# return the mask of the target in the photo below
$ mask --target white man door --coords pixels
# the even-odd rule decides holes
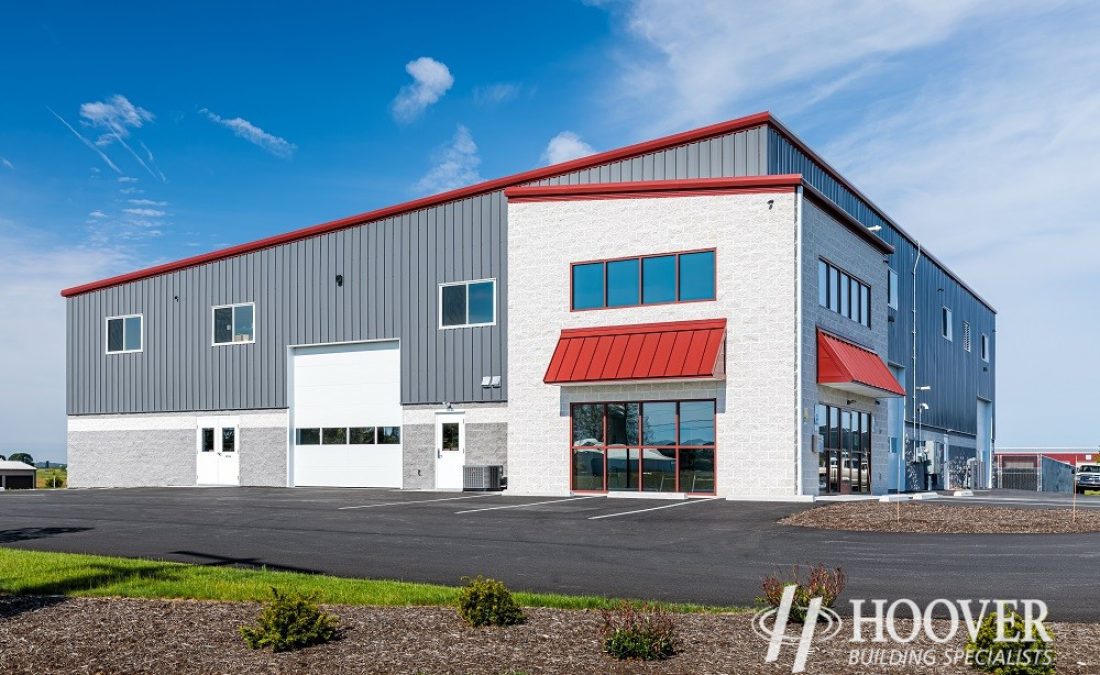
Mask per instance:
[[[463,468],[465,464],[465,414],[460,411],[443,411],[436,414],[436,430],[435,437],[436,451],[435,474],[435,488],[442,490],[461,490],[463,486]]]
[[[239,485],[239,419],[230,417],[199,418],[197,432],[196,483],[200,485]]]
[[[400,402],[400,352],[397,340],[293,348],[291,354],[292,484],[300,486],[375,487],[402,487],[401,407]]]

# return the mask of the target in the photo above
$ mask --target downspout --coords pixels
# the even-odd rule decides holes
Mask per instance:
[[[803,456],[805,450],[803,446],[804,436],[802,414],[802,399],[804,391],[803,373],[803,309],[802,305],[803,277],[802,253],[803,249],[802,207],[803,189],[800,184],[795,191],[795,266],[796,352],[795,377],[796,381],[795,394],[796,452],[796,496],[804,495]]]
[[[918,397],[917,358],[918,326],[917,297],[917,277],[918,265],[922,255],[921,243],[917,242],[917,252],[912,271],[912,377],[909,383],[913,393],[913,415],[911,421],[915,429],[915,434],[912,445],[913,454],[916,455],[920,431],[919,421],[920,415]],[[907,474],[905,470],[904,449],[903,450],[902,460],[899,464],[902,472],[899,490],[905,488],[905,478]]]

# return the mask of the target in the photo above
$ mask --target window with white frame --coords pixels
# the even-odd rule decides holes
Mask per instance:
[[[950,341],[953,339],[952,311],[944,305],[941,312],[941,336]]]
[[[232,305],[216,306],[212,308],[213,316],[213,345],[229,344],[250,343],[255,342],[255,303],[242,303]]]
[[[496,295],[494,279],[484,279],[440,284],[439,299],[439,328],[456,328],[494,325],[496,321]]]
[[[898,309],[899,305],[899,290],[898,283],[899,281],[897,272],[892,269],[888,269],[888,306],[894,309]]]
[[[106,354],[142,352],[143,348],[143,316],[139,314],[106,318]]]
[[[963,349],[967,352],[971,352],[971,327],[969,321],[963,321]]]
[[[989,360],[989,337],[986,333],[981,335],[980,351],[981,359],[986,362],[990,361]]]

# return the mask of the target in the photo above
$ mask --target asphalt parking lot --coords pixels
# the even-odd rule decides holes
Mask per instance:
[[[405,492],[388,490],[243,488],[139,488],[106,490],[27,491],[0,493],[0,545],[40,550],[93,553],[183,561],[202,564],[256,566],[359,577],[385,578],[454,584],[464,575],[484,574],[502,579],[516,589],[742,605],[752,605],[765,575],[799,562],[843,566],[849,575],[848,597],[898,599],[1020,597],[1046,600],[1056,619],[1100,619],[1100,605],[1081,601],[1083,590],[1095,588],[1100,554],[1100,535],[931,535],[834,532],[781,526],[775,520],[809,505],[737,502],[720,499],[678,501],[597,497],[515,497],[493,494]]]

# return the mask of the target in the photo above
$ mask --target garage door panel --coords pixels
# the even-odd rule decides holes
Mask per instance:
[[[295,428],[400,426],[402,414],[400,403],[400,356],[398,342],[385,342],[296,348],[293,358],[292,412]],[[360,487],[400,487],[402,480],[402,447],[396,444],[380,445],[294,445],[294,484]]]

